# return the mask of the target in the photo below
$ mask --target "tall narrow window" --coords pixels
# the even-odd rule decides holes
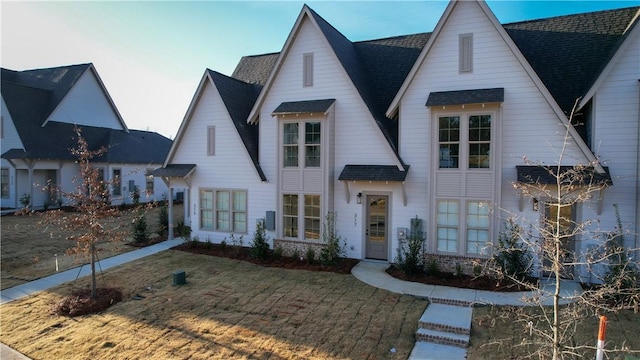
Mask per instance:
[[[468,33],[466,34],[459,34],[459,73],[468,73],[473,71],[473,33]]]
[[[439,117],[439,168],[458,168],[459,164],[460,131],[460,116],[445,116],[443,117]]]
[[[298,238],[298,195],[289,194],[285,194],[283,197],[283,228],[285,237],[294,238]]]
[[[3,198],[8,198],[9,196],[9,169],[7,168],[1,168],[0,171],[0,196]]]
[[[121,169],[113,169],[112,175],[112,190],[113,188],[112,194],[115,196],[119,196],[122,194],[121,183],[122,179],[121,178],[122,172],[121,174]],[[101,176],[104,178],[104,175]],[[133,189],[130,190],[133,191]]]
[[[207,129],[207,155],[211,156],[215,155],[215,126],[208,126]]]
[[[308,87],[313,86],[314,56],[313,58],[313,53],[304,53],[303,56],[303,86]]]
[[[216,231],[223,231],[227,232],[230,231],[230,214],[229,191],[216,191]]]
[[[233,231],[237,233],[243,233],[247,232],[247,195],[246,191],[232,191],[232,219]]]
[[[305,239],[320,239],[320,225],[321,221],[320,212],[320,195],[305,195],[304,198],[305,202],[304,209],[304,217],[305,227],[304,231]]]
[[[321,148],[320,144],[321,140],[321,126],[320,122],[306,122],[305,125],[305,167],[320,167],[320,152]]]
[[[201,190],[200,195],[200,227],[203,229],[213,229],[213,191],[209,190]]]
[[[459,224],[459,205],[457,201],[447,200],[439,200],[437,206],[437,250],[443,252],[457,252],[457,248]]]
[[[466,221],[467,229],[467,253],[470,254],[486,255],[488,253],[489,233],[489,207],[486,202],[476,201],[469,201],[467,204],[467,217]]]
[[[298,167],[298,123],[285,123],[283,129],[283,157],[284,167]]]
[[[491,115],[473,115],[469,117],[469,168],[489,168],[490,164],[491,123]]]

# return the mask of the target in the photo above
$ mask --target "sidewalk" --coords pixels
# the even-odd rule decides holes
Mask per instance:
[[[56,286],[65,282],[72,281],[80,277],[90,275],[90,268],[87,264],[83,266],[74,268],[64,271],[36,280],[20,285],[0,291],[0,305],[7,303],[46,289]],[[100,260],[99,269],[104,270],[157,253],[180,244],[184,241],[180,239],[169,240],[143,248],[138,249],[105,259]]]

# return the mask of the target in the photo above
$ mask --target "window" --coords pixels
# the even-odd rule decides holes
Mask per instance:
[[[469,73],[473,71],[473,36],[472,32],[467,34],[459,34],[459,73]]]
[[[152,170],[147,170],[145,179],[146,181],[146,194],[149,195],[153,195],[154,193],[154,177],[152,174]]]
[[[298,167],[298,123],[284,123],[283,149],[284,167]]]
[[[212,156],[216,155],[215,154],[215,126],[208,126],[207,129],[207,155]]]
[[[321,122],[304,122],[300,123],[283,123],[283,167],[296,167],[303,166],[306,168],[316,168],[321,166]],[[301,156],[304,160],[304,164],[300,164]],[[304,144],[300,144],[300,139],[304,139]],[[304,154],[300,154],[300,149],[304,149]]]
[[[440,200],[437,204],[437,250],[443,252],[457,252],[459,220],[459,205],[457,201],[447,200]]]
[[[305,125],[305,167],[320,167],[320,142],[321,138],[320,127],[320,122],[306,122]]]
[[[203,229],[213,230],[222,232],[247,233],[247,195],[246,191],[242,190],[222,189],[224,190],[200,190],[200,227]]]
[[[283,221],[284,237],[293,238],[298,238],[298,195],[290,194],[284,194],[283,197]]]
[[[439,117],[439,168],[458,168],[459,158],[460,136],[460,116],[446,116],[444,117]]]
[[[213,229],[213,191],[209,190],[201,190],[200,195],[200,227],[203,229]]]
[[[491,124],[491,115],[473,115],[469,117],[469,168],[489,168],[490,160]]]
[[[467,217],[466,221],[467,229],[467,253],[472,254],[487,255],[488,253],[489,233],[489,207],[486,202],[476,201],[469,201],[467,204]]]
[[[305,239],[320,239],[320,225],[321,221],[320,212],[320,195],[304,195],[305,203],[304,209],[305,235]]]
[[[9,169],[7,168],[1,168],[0,171],[0,196],[3,198],[8,198],[9,196]]]
[[[112,192],[114,196],[119,196],[122,194],[121,183],[121,169],[113,169],[112,178],[112,184],[113,192]],[[130,190],[133,191],[133,189]]]
[[[491,146],[491,131],[492,115],[488,114],[478,114],[480,115],[450,116],[438,116],[439,169],[457,169],[461,168],[476,169],[486,169],[490,168],[491,162],[490,152]],[[461,147],[461,143],[469,144]]]
[[[313,53],[304,53],[303,56],[303,86],[308,87],[313,86],[313,76],[314,66]]]

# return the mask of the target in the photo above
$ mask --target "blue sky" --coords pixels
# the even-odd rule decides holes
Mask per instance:
[[[3,68],[22,70],[92,62],[128,126],[133,129],[156,131],[170,138],[174,138],[205,69],[209,68],[230,75],[241,56],[267,53],[280,51],[304,3],[299,1],[220,1],[174,2],[163,1],[13,2],[2,1],[0,5],[1,27],[0,63]],[[391,36],[432,31],[447,5],[448,1],[308,1],[308,5],[352,41],[366,40]],[[513,1],[500,0],[486,2],[502,23],[576,13],[640,5],[640,0],[612,1]]]

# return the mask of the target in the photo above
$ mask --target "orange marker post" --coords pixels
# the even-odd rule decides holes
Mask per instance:
[[[606,316],[602,315],[600,318],[599,329],[598,337],[597,346],[596,360],[603,360],[604,352],[605,335],[606,331],[607,320]]]

